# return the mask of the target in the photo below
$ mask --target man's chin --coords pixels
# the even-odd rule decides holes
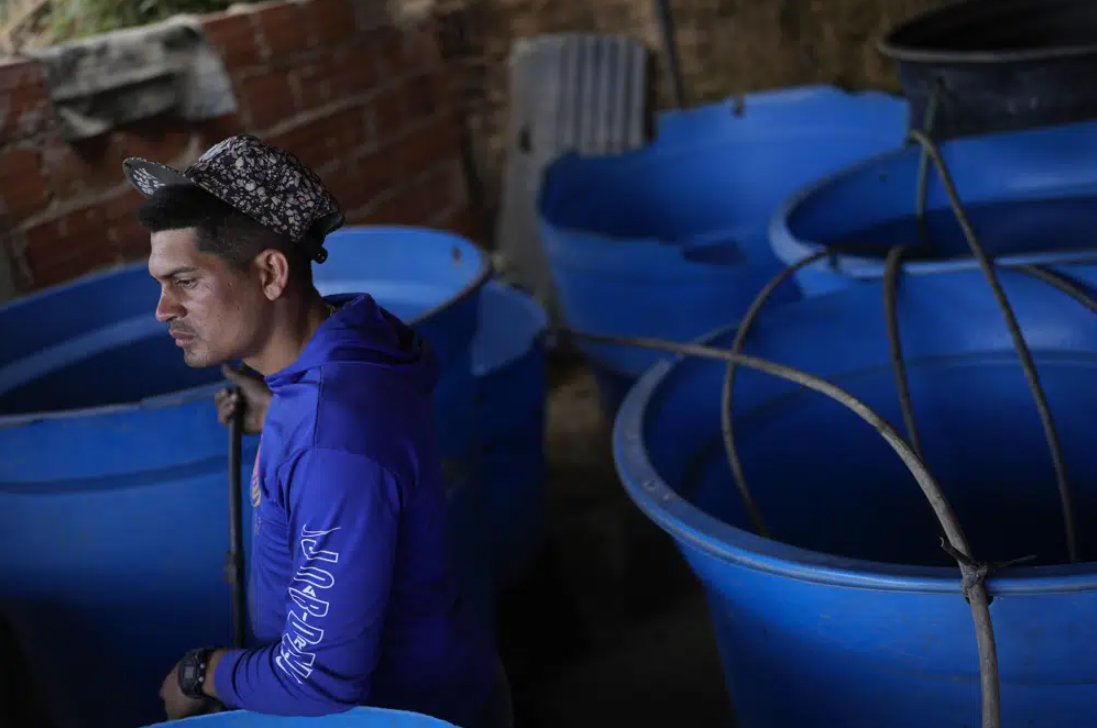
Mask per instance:
[[[184,352],[184,363],[191,368],[207,368],[216,364],[217,362],[213,361],[211,357],[196,353]]]

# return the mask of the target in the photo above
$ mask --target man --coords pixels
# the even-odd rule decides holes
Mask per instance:
[[[126,159],[125,174],[147,198],[137,216],[151,235],[150,273],[163,287],[156,311],[192,368],[240,360],[264,379],[250,379],[225,366],[248,407],[247,428],[262,433],[251,489],[254,512],[252,561],[249,571],[249,619],[260,646],[250,649],[200,648],[188,653],[165,679],[161,692],[169,720],[197,714],[222,706],[279,715],[317,716],[366,704],[426,713],[465,728],[510,725],[509,693],[489,636],[463,601],[449,564],[445,540],[446,506],[440,461],[432,429],[431,394],[438,371],[428,344],[367,295],[320,296],[312,284],[311,261],[324,262],[323,238],[344,222],[339,206],[318,177],[293,155],[245,134],[216,144],[183,173],[146,160]],[[236,404],[222,393],[221,407]]]

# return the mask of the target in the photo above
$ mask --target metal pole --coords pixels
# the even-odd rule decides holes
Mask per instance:
[[[666,61],[667,74],[674,106],[679,109],[685,108],[686,102],[675,37],[672,9],[669,0],[656,0],[656,13]]]
[[[229,425],[229,547],[226,566],[226,579],[231,587],[233,644],[237,648],[244,647],[246,631],[245,595],[243,578],[244,566],[242,531],[241,472],[241,455],[244,411],[245,405],[239,389],[234,387],[233,391],[237,398],[237,405],[233,412]]]

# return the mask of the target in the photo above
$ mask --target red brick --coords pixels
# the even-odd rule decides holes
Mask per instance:
[[[177,128],[157,123],[130,127],[124,130],[122,142],[125,156],[139,157],[167,164],[173,163],[188,151],[193,134],[190,128]]]
[[[328,120],[328,132],[334,144],[335,149],[340,152],[339,157],[346,158],[347,153],[358,149],[365,145],[370,140],[368,118],[366,111],[363,107],[355,107],[333,114]]]
[[[420,190],[414,187],[402,190],[379,201],[367,214],[364,219],[367,225],[420,225],[424,223],[425,214]]]
[[[359,209],[369,202],[369,198],[365,191],[358,168],[353,162],[343,162],[321,177],[326,186],[339,203],[345,213]]]
[[[250,128],[261,130],[274,125],[296,114],[297,109],[288,73],[273,71],[245,79],[240,82],[241,100],[246,113]]]
[[[442,68],[434,71],[423,73],[409,79],[405,86],[405,94],[409,113],[412,118],[431,116],[441,109],[448,108],[451,102],[448,85],[448,77]]]
[[[406,179],[405,171],[401,166],[398,147],[389,147],[381,148],[357,161],[359,174],[362,182],[363,192],[367,199],[372,200],[383,196],[391,190],[401,187]]]
[[[313,0],[307,7],[307,12],[313,24],[318,42],[323,46],[334,45],[350,39],[356,32],[356,20],[354,12],[347,0]]]
[[[446,158],[454,156],[459,150],[460,132],[452,116],[446,115],[417,130],[397,143],[402,167],[412,174],[431,168]]]
[[[370,106],[372,110],[374,127],[373,128],[374,137],[381,142],[397,137],[405,131],[411,118],[407,108],[406,89],[403,85],[396,85],[379,92],[372,100]]]
[[[430,172],[428,178],[425,183],[428,189],[427,196],[431,207],[437,211],[444,211],[456,208],[465,203],[464,182],[462,170],[458,160],[452,159],[443,163]]]
[[[423,176],[421,180],[416,180],[415,184],[422,190],[425,206],[432,211],[431,219],[443,212],[453,207],[453,191],[452,178],[442,170],[435,170]]]
[[[148,258],[150,251],[150,237],[148,231],[144,229],[136,219],[127,219],[119,221],[108,228],[109,241],[113,250],[122,260],[129,261]]]
[[[149,233],[137,222],[136,211],[144,200],[143,196],[132,188],[127,188],[124,192],[100,205],[99,210],[114,250],[125,259],[147,256],[149,251]]]
[[[70,198],[124,182],[122,162],[126,155],[120,135],[107,134],[73,143],[67,143],[58,139],[47,145],[42,152],[42,166],[54,194],[61,198]]]
[[[405,41],[405,57],[421,67],[430,67],[440,64],[442,60],[440,39],[438,35],[438,29],[436,23],[428,23],[419,27],[407,35]]]
[[[0,216],[14,223],[23,220],[45,208],[49,201],[49,191],[41,172],[39,156],[34,150],[13,150],[0,154]]]
[[[441,224],[441,228],[462,236],[474,242],[482,243],[481,222],[470,207],[465,206],[449,214]]]
[[[99,213],[107,224],[126,219],[134,219],[137,210],[146,199],[139,192],[131,187],[127,187],[119,194],[99,204]]]
[[[345,78],[339,76],[334,72],[337,68],[331,59],[327,58],[292,71],[300,96],[301,108],[306,111],[322,107],[343,96],[336,87],[340,84],[345,84]]]
[[[41,68],[37,62],[28,60],[0,59],[0,143],[14,139],[31,135],[47,127],[53,120],[52,105],[49,100],[43,82]]]
[[[91,207],[71,213],[57,220],[43,223],[26,231],[26,259],[36,288],[57,284],[89,272],[99,267],[116,263],[116,257],[110,248],[108,236],[97,208]]]
[[[414,59],[410,57],[404,35],[399,31],[390,27],[378,29],[370,33],[366,42],[376,48],[381,78],[388,82],[407,75],[415,66]]]
[[[202,151],[227,138],[242,133],[246,130],[238,113],[224,116],[195,123],[190,125],[199,136]]]
[[[340,80],[336,84],[341,94],[354,95],[370,91],[377,87],[379,78],[377,61],[372,48],[358,43],[348,48],[338,50],[332,54],[331,72]]]
[[[333,160],[338,158],[328,132],[328,119],[319,119],[295,127],[270,139],[270,143],[294,153],[304,164],[314,169],[323,166]]]
[[[260,7],[253,13],[258,22],[261,34],[271,58],[280,59],[305,50],[309,47],[308,20],[303,8],[299,3],[291,1],[271,3]]]
[[[203,32],[230,72],[239,69],[257,65],[260,61],[260,56],[256,41],[255,27],[250,13],[225,12],[204,16],[202,20]]]

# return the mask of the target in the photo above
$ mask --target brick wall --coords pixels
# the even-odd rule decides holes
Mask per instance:
[[[235,115],[193,125],[165,119],[146,122],[73,145],[58,138],[38,67],[29,60],[0,60],[0,236],[11,259],[18,290],[27,291],[63,282],[88,272],[146,256],[148,239],[133,217],[141,197],[129,188],[121,174],[121,160],[128,156],[140,156],[175,165],[185,165],[218,139],[246,130],[289,149],[318,172],[342,204],[349,224],[417,224],[450,229],[475,237],[460,160],[460,126],[448,102],[447,78],[431,28],[398,31],[366,17],[355,0],[304,0],[247,6],[243,11],[207,16],[203,22],[207,37],[221,55],[233,79],[239,110]]]

